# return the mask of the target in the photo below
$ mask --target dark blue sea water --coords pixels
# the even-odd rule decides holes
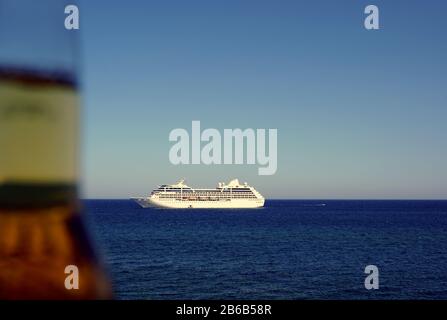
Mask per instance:
[[[90,229],[101,251],[114,283],[117,298],[126,299],[447,299],[447,201],[268,201],[264,209],[238,210],[179,210],[143,209],[129,200],[117,201],[90,200],[85,202]],[[370,264],[376,265],[380,272],[380,289],[368,291],[364,287],[364,267]]]

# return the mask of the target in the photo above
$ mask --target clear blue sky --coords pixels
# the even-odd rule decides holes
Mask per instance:
[[[268,198],[447,198],[447,86],[446,1],[347,1],[275,1],[243,0],[195,1],[84,1],[80,3],[84,70],[83,75],[85,124],[83,162],[84,196],[91,198],[123,198],[145,194],[158,184],[174,182],[184,176],[192,186],[214,186],[217,182],[237,177],[257,187]],[[175,128],[190,128],[192,120],[200,120],[204,128],[278,128],[278,172],[272,176],[257,176],[257,166],[172,166],[168,159],[170,131]],[[367,4],[379,5],[381,31],[368,31],[363,28],[364,9]]]

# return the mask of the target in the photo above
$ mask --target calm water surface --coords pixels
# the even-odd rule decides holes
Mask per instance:
[[[87,200],[85,204],[90,228],[113,279],[117,297],[121,299],[385,299],[447,299],[447,201],[281,201],[266,201],[266,208],[246,210],[217,210],[195,209],[180,210],[142,209],[130,200]],[[380,272],[380,290],[370,291],[364,289],[364,267],[370,264],[378,265]]]

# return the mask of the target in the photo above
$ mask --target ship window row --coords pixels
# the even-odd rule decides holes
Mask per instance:
[[[237,195],[228,196],[223,196],[213,195],[209,196],[201,195],[187,196],[183,196],[183,199],[198,199],[202,198],[211,199],[226,199],[230,198],[241,199],[253,199],[257,197],[253,195],[243,195],[235,194]],[[166,199],[171,198],[179,199],[182,197],[181,196],[177,194],[164,194],[159,196],[161,197],[159,198]]]
[[[234,194],[243,194],[250,195],[254,193],[251,191],[237,192],[228,190],[222,191],[199,191],[185,190],[181,191],[175,190],[166,190],[166,192],[181,193],[185,193],[197,195],[219,195],[223,194],[227,196],[227,195]],[[164,192],[164,190],[157,190],[152,193],[157,193]]]
[[[188,197],[193,198],[197,198],[201,197],[208,198],[256,198],[256,196],[254,195],[235,195],[221,196],[213,195],[209,196],[201,195],[183,195],[183,197],[188,198]],[[158,197],[163,198],[178,198],[182,196],[180,195],[176,195],[172,194],[174,195],[161,195]]]
[[[230,191],[230,190],[234,192],[251,192],[251,189],[249,188],[219,188],[215,189],[210,189],[210,191],[215,191],[213,192],[220,191]],[[180,190],[187,191],[191,191],[194,189],[190,188],[186,188],[170,187],[161,186],[155,190],[160,191],[165,191],[163,190],[170,191],[182,191]]]
[[[239,196],[256,196],[252,193],[240,193],[220,192],[216,193],[198,192],[184,192],[183,191],[183,195],[196,196],[207,196],[220,197]],[[182,193],[177,193],[167,194],[159,193],[160,196],[178,196],[182,194]]]

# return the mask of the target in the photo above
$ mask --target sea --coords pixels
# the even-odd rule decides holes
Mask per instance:
[[[84,205],[88,227],[112,281],[116,299],[332,299],[447,299],[447,201],[273,200],[267,201],[263,209],[176,209],[143,209],[130,200],[85,200]],[[377,267],[379,289],[365,289],[365,268],[369,264]]]

